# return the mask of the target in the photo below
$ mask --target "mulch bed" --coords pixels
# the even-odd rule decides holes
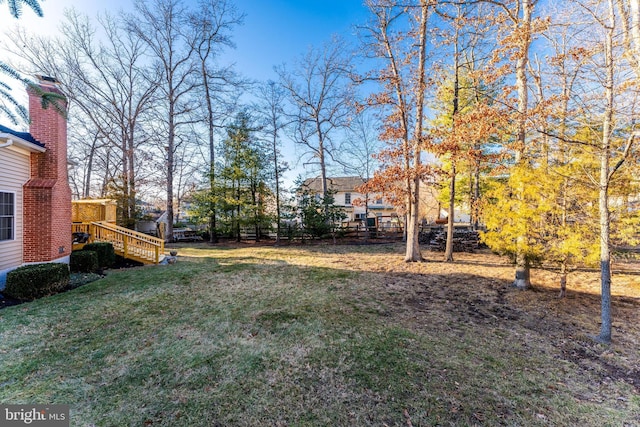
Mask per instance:
[[[4,294],[0,293],[0,309],[20,304],[24,301],[17,300],[4,295]]]
[[[114,265],[109,270],[114,270],[118,269],[138,267],[144,265],[139,262],[126,259],[116,255],[116,261]],[[21,304],[29,301],[20,300],[12,298],[0,292],[0,310],[4,308]],[[74,289],[78,286],[71,283],[61,292],[65,292]],[[98,273],[102,275],[101,271]]]

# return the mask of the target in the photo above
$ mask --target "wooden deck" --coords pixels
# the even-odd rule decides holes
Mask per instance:
[[[107,222],[84,222],[82,223],[73,223],[72,230],[73,233],[85,233],[89,235],[88,240],[84,243],[74,243],[73,250],[81,249],[85,244],[95,242],[108,242],[112,244],[116,253],[126,258],[147,264],[159,264],[164,258],[164,240],[138,232]]]

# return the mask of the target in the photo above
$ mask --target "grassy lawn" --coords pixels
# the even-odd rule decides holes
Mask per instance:
[[[608,347],[597,344],[586,335],[600,331],[596,273],[582,272],[572,275],[568,298],[557,300],[553,271],[534,271],[535,290],[521,292],[509,287],[513,271],[505,260],[489,254],[457,254],[456,264],[439,263],[441,254],[425,253],[430,262],[404,264],[401,245],[215,248],[206,244],[180,245],[178,264],[111,271],[105,278],[62,294],[0,310],[0,403],[70,403],[73,426],[488,426],[640,426],[640,310],[640,275],[614,275],[614,343]]]

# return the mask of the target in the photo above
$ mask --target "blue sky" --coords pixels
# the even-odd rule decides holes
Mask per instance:
[[[239,71],[250,77],[262,80],[275,77],[272,66],[290,62],[295,58],[305,52],[310,45],[320,46],[324,42],[329,40],[332,34],[339,34],[347,38],[354,34],[353,26],[366,20],[366,10],[360,0],[236,0],[238,8],[247,14],[244,25],[237,30],[235,38],[237,49],[229,56],[235,59]]]
[[[295,58],[305,52],[310,45],[319,46],[330,38],[332,34],[339,34],[348,39],[354,34],[354,25],[365,22],[367,14],[361,0],[234,0],[238,10],[246,14],[244,25],[237,27],[233,37],[237,47],[224,56],[224,60],[237,63],[237,71],[252,79],[263,80],[276,77],[272,66],[290,62]],[[55,34],[62,18],[64,9],[72,7],[92,17],[105,10],[116,12],[120,9],[128,9],[132,7],[132,0],[110,0],[106,2],[87,0],[42,0],[41,4],[44,12],[44,18],[38,18],[28,7],[24,7],[23,13],[19,21],[10,17],[6,3],[0,4],[0,21],[5,28],[17,25],[21,25],[42,34]]]
[[[236,28],[232,38],[237,48],[227,51],[221,58],[222,64],[235,63],[237,71],[246,77],[255,80],[278,79],[272,67],[286,63],[291,63],[311,46],[320,46],[331,39],[332,35],[336,34],[355,42],[355,25],[365,23],[368,14],[361,0],[234,0],[238,10],[246,14],[244,24]],[[26,27],[31,31],[45,35],[56,35],[65,9],[73,7],[80,12],[94,18],[98,12],[125,10],[132,8],[132,0],[110,0],[106,3],[93,0],[41,0],[44,17],[38,18],[29,7],[24,7],[23,14],[18,21],[9,15],[7,3],[0,3],[0,22],[5,29],[18,25]],[[295,168],[286,175],[290,181],[298,174],[303,172],[296,159],[300,158],[297,147],[289,147],[285,150],[290,164]],[[15,93],[16,97],[20,99],[21,94]]]

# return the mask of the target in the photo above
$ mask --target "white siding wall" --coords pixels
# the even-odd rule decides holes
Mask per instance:
[[[0,290],[4,288],[6,280],[6,273],[11,270],[21,265],[23,261],[23,190],[22,186],[29,179],[30,173],[30,156],[28,152],[14,147],[7,147],[5,148],[0,148],[0,191],[15,193],[16,212],[15,231],[15,239],[12,241],[0,241]]]

